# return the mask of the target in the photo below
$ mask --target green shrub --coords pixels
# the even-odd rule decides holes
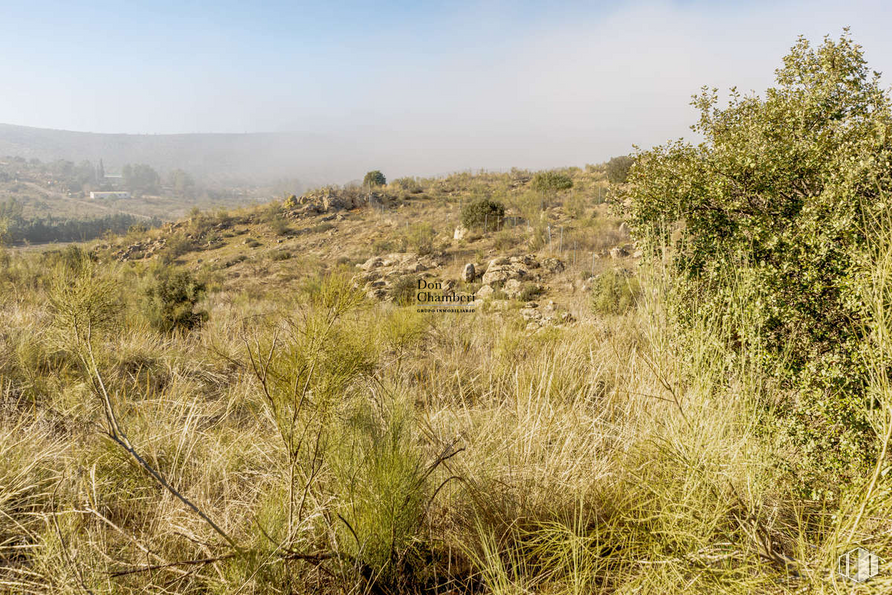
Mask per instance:
[[[415,178],[409,177],[404,177],[396,180],[395,182],[398,187],[402,190],[409,192],[411,194],[420,194],[423,190],[422,186]]]
[[[408,247],[420,255],[426,255],[433,253],[433,242],[436,236],[436,233],[431,224],[426,222],[411,224],[405,234],[405,241]]]
[[[410,305],[415,302],[418,289],[418,281],[416,277],[412,276],[403,276],[394,281],[391,286],[389,292],[389,296],[392,301],[399,305]]]
[[[545,171],[536,173],[533,177],[531,184],[534,190],[541,192],[552,192],[570,189],[573,187],[573,179],[567,174],[555,171]]]
[[[543,287],[535,283],[526,283],[523,287],[518,299],[525,302],[530,301],[534,299],[543,294],[544,290]]]
[[[565,212],[571,219],[580,219],[584,218],[586,209],[586,202],[584,197],[580,194],[575,193],[565,199],[563,206]]]
[[[617,184],[626,183],[630,170],[635,161],[634,157],[626,155],[615,157],[609,160],[606,166],[606,170],[608,179],[611,183]]]
[[[404,404],[394,404],[383,411],[377,411],[368,401],[361,404],[344,422],[333,463],[340,492],[342,522],[338,526],[341,540],[348,552],[371,569],[379,585],[396,587],[397,583],[406,580],[413,567],[421,563],[417,558],[420,535],[426,504],[430,496],[425,466],[413,434],[411,406]],[[396,593],[402,589],[385,589]]]
[[[593,282],[591,303],[593,311],[598,314],[622,314],[634,306],[640,292],[640,286],[638,280],[627,271],[611,269],[597,276]]]
[[[798,385],[801,397],[784,404],[793,423],[787,424],[798,448],[818,443],[829,464],[844,473],[857,473],[855,465],[842,452],[871,453],[871,446],[857,443],[871,438],[862,409],[867,379],[862,356],[866,326],[863,297],[858,293],[868,260],[866,248],[877,241],[877,221],[889,216],[887,197],[892,190],[889,165],[892,161],[892,108],[877,76],[868,70],[861,48],[845,34],[837,41],[827,40],[815,50],[801,38],[777,72],[777,86],[768,90],[764,99],[732,92],[728,107],[719,109],[717,91],[706,91],[693,102],[702,115],[695,129],[705,140],[696,146],[678,141],[639,154],[624,197],[630,200],[633,229],[658,244],[672,243],[672,270],[684,298],[683,320],[694,321],[710,313],[751,321],[747,329],[739,328],[724,339],[731,345],[758,354],[758,362],[788,385]],[[748,292],[736,311],[727,308],[736,291]]]
[[[486,227],[486,229],[495,229],[505,214],[505,206],[500,202],[485,198],[467,203],[462,207],[461,216],[461,221],[464,226],[469,229],[473,228]]]
[[[164,262],[169,263],[195,249],[194,242],[190,239],[183,232],[178,232],[168,237],[164,247],[161,252],[161,257]]]
[[[371,253],[376,256],[393,252],[398,251],[399,248],[395,240],[388,238],[379,238],[371,242]]]
[[[322,233],[331,230],[337,226],[329,221],[324,221],[313,226],[309,229],[310,233]]]
[[[386,178],[382,172],[378,170],[373,170],[366,173],[363,180],[363,186],[371,187],[382,186],[386,184]]]
[[[97,257],[80,246],[75,244],[71,244],[62,249],[56,250],[49,250],[41,255],[41,260],[44,267],[49,268],[59,265],[66,273],[81,274],[86,267],[97,261]]]
[[[154,329],[164,332],[170,332],[176,330],[190,330],[198,326],[208,318],[206,313],[195,309],[204,292],[205,286],[200,282],[186,269],[165,265],[153,267],[149,283],[144,292],[146,315]]]
[[[495,235],[493,246],[496,250],[503,251],[509,251],[518,245],[521,241],[521,239],[516,231],[512,229],[505,229]]]

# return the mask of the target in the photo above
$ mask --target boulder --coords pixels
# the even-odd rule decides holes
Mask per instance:
[[[609,250],[609,254],[612,259],[616,259],[628,257],[629,254],[625,247],[615,247]]]
[[[521,263],[517,262],[513,263],[507,258],[498,258],[492,260],[482,278],[482,282],[486,285],[500,286],[513,279],[518,280],[524,279],[528,276],[528,272]]]
[[[566,268],[563,262],[556,258],[550,257],[544,259],[541,264],[548,272],[553,274],[561,272]]]
[[[523,291],[523,286],[519,280],[515,279],[510,279],[504,284],[503,290],[511,299],[515,299],[519,298]]]
[[[485,299],[491,297],[495,291],[490,285],[485,285],[479,289],[476,293],[476,298],[481,299]]]
[[[383,266],[383,260],[379,257],[370,257],[366,262],[359,266],[362,270],[366,270],[366,271]]]
[[[462,281],[467,282],[471,282],[475,279],[476,275],[476,271],[474,263],[467,263],[464,267],[461,277]]]
[[[453,238],[455,240],[464,240],[467,235],[469,230],[463,226],[459,226],[454,229],[454,233]]]

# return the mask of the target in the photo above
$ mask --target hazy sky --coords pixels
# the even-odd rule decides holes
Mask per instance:
[[[632,142],[646,146],[687,134],[695,115],[687,103],[702,85],[761,91],[770,83],[782,56],[801,33],[815,41],[850,25],[854,39],[865,47],[871,68],[883,71],[892,67],[891,7],[879,2],[559,2],[406,2],[197,2],[188,0],[143,2],[0,1],[0,122],[80,131],[138,133],[304,131],[361,139],[392,159],[401,158],[408,170],[465,167],[549,166],[593,162],[628,151]]]

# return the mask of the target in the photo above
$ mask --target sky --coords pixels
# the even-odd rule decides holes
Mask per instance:
[[[0,123],[92,132],[160,133],[294,131],[352,139],[412,173],[463,168],[548,167],[594,163],[630,151],[633,144],[646,147],[691,134],[688,126],[696,120],[689,98],[704,85],[760,92],[770,85],[783,56],[801,34],[817,42],[826,35],[837,37],[847,25],[874,70],[892,70],[891,6],[878,2],[777,1],[727,2],[584,2],[576,0],[528,1],[231,2],[161,1],[146,2],[0,1]]]

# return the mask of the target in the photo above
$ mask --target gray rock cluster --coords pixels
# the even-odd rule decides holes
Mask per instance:
[[[296,205],[291,207],[289,215],[293,218],[298,218],[327,213],[332,213],[362,207],[369,203],[380,203],[383,198],[374,193],[363,192],[359,189],[345,189],[325,188],[306,193],[296,199]]]
[[[166,239],[162,237],[157,239],[134,243],[115,253],[116,259],[122,262],[150,258],[164,247],[166,243]]]
[[[537,330],[543,327],[569,323],[574,322],[575,318],[568,312],[563,310],[552,301],[548,301],[544,306],[540,307],[538,303],[534,302],[529,302],[524,308],[520,310],[520,314],[527,323],[526,330]]]
[[[434,276],[431,271],[442,266],[429,256],[421,256],[411,253],[393,253],[382,257],[378,256],[370,258],[358,267],[362,272],[354,276],[354,283],[363,289],[370,298],[381,300],[391,299],[393,295],[393,285],[401,279],[411,275],[414,279]]]
[[[509,299],[516,299],[522,296],[526,286],[531,285],[536,293],[541,292],[543,288],[539,283],[549,276],[563,271],[565,267],[564,263],[556,258],[546,258],[540,261],[534,255],[524,255],[511,257],[502,257],[491,260],[481,278],[482,286],[477,293],[477,297],[483,299],[491,297],[500,289]]]

